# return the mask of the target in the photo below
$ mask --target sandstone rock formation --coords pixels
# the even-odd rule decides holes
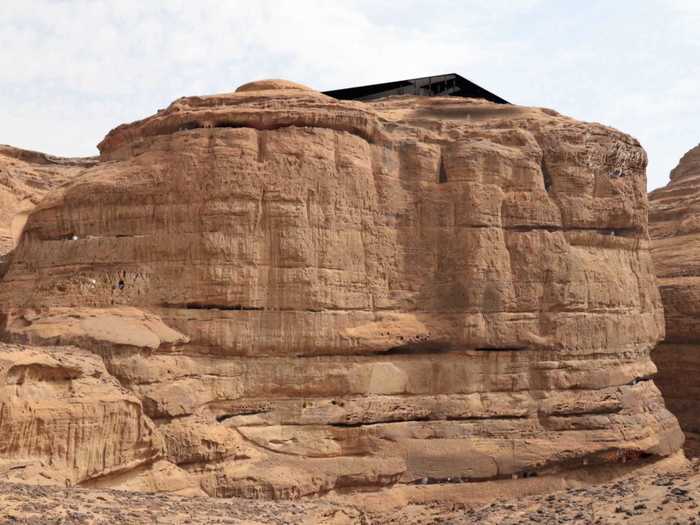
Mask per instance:
[[[101,161],[72,183],[52,191],[30,215],[0,285],[0,319],[5,338],[14,342],[80,346],[101,355],[107,371],[140,402],[163,444],[160,468],[178,468],[209,495],[289,498],[337,489],[380,487],[397,483],[455,482],[523,476],[648,455],[666,456],[679,448],[683,436],[651,379],[656,370],[648,354],[663,334],[663,316],[648,248],[644,151],[633,138],[604,126],[577,122],[552,111],[452,98],[395,97],[369,104],[336,100],[284,80],[247,84],[234,93],[180,99],[150,118],[116,128],[100,143]],[[80,482],[90,485],[100,476],[87,475]],[[102,476],[102,487],[115,478]]]
[[[96,163],[98,159],[86,158],[81,159],[56,157],[26,150],[0,145],[0,258],[16,244],[28,214],[46,192],[78,176],[80,172]]]
[[[70,486],[90,480],[95,487],[105,478],[111,487],[149,491],[158,490],[189,495],[201,494],[201,490],[192,484],[181,470],[160,460],[164,455],[163,437],[144,413],[140,401],[107,372],[102,359],[91,352],[73,347],[37,348],[0,343],[0,472],[0,478],[24,482]],[[128,474],[129,484],[118,482],[124,473]],[[151,481],[154,471],[158,481]]]
[[[688,462],[676,455],[653,464],[639,465],[627,472],[615,472],[615,482],[592,478],[576,479],[548,488],[549,495],[543,495],[539,486],[544,477],[513,481],[508,480],[465,485],[405,486],[383,491],[336,495],[297,502],[283,501],[261,501],[241,499],[187,498],[169,495],[114,491],[71,489],[0,482],[0,523],[26,524],[65,523],[87,525],[119,524],[124,525],[162,524],[217,525],[355,525],[359,523],[377,525],[529,525],[555,524],[578,525],[629,525],[696,524],[698,514],[696,498],[700,490],[700,462]],[[413,500],[386,498],[398,492],[411,492],[418,496]],[[616,468],[602,467],[602,470],[625,471],[625,465]]]
[[[659,368],[658,382],[668,406],[677,415],[684,430],[696,442],[700,433],[700,413],[696,410],[700,395],[700,280],[700,167],[700,145],[685,154],[676,168],[671,172],[669,184],[650,193],[650,235],[653,241],[652,251],[666,316],[666,338],[654,352],[654,359]]]

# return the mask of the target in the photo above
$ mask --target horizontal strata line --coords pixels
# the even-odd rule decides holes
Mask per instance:
[[[623,236],[629,233],[637,234],[641,231],[636,228],[593,228],[570,226],[521,225],[519,226],[504,226],[501,228],[508,231],[525,232],[535,230],[542,230],[550,232],[586,232],[599,233],[605,235],[611,235],[611,234]],[[499,228],[497,225],[495,228]]]
[[[373,311],[364,308],[350,309],[351,308],[341,309],[323,309],[325,308],[316,309],[278,308],[266,306],[255,306],[233,305],[210,303],[185,303],[181,304],[169,303],[163,303],[155,306],[160,308],[182,310],[209,310],[232,311],[253,311],[276,312],[322,313],[325,312],[343,312],[348,311],[350,312],[365,311],[369,313]]]
[[[223,355],[214,350],[219,347],[206,347],[202,351],[196,352],[186,345],[166,345],[148,354],[153,355],[186,357],[194,359],[229,360],[244,362],[248,360],[268,361],[298,359],[325,361],[335,361],[348,359],[372,361],[393,358],[397,360],[436,354],[475,356],[481,354],[510,354],[540,353],[540,358],[530,364],[533,371],[546,371],[550,366],[537,367],[543,363],[548,363],[554,360],[570,362],[610,362],[613,366],[635,364],[650,360],[649,355],[650,349],[623,349],[605,352],[576,353],[553,346],[494,347],[468,347],[462,346],[450,347],[428,340],[422,342],[418,339],[415,343],[402,346],[393,346],[383,349],[368,349],[364,351],[349,349],[345,352],[336,350],[332,351],[315,350],[311,353],[302,352],[251,354],[238,353]],[[125,350],[131,350],[133,354],[143,353],[139,347],[124,347]],[[156,384],[161,381],[151,381]]]
[[[237,117],[220,117],[218,121],[210,122],[205,119],[197,120],[195,116],[192,120],[180,122],[166,122],[161,126],[149,128],[147,124],[138,129],[138,139],[151,138],[172,135],[176,133],[203,129],[244,128],[260,131],[273,131],[288,128],[300,128],[323,129],[339,132],[344,132],[357,137],[371,144],[376,142],[374,135],[382,133],[379,125],[373,126],[371,121],[374,117],[370,114],[359,114],[360,118],[366,120],[368,128],[376,128],[368,133],[363,132],[362,126],[354,126],[351,121],[358,118],[354,115],[349,115],[345,121],[341,120],[341,125],[325,125],[313,118],[309,118],[302,115],[287,116],[283,115],[279,118],[287,118],[291,122],[281,123],[265,123],[263,118],[279,116],[270,110],[262,115],[252,116],[244,114]],[[123,145],[113,148],[103,149],[112,138],[111,133],[98,146],[102,154],[116,151]],[[127,140],[125,144],[131,144],[137,140]],[[348,122],[344,127],[342,122]]]
[[[222,310],[245,311],[256,311],[265,310],[265,307],[258,307],[238,305],[215,304],[203,303],[194,303],[185,303],[181,305],[168,303],[161,304],[160,307],[165,308],[193,309],[204,310]]]
[[[453,421],[498,421],[521,420],[532,418],[530,415],[505,415],[499,416],[496,415],[492,416],[465,416],[461,417],[457,416],[447,417],[430,417],[428,416],[419,418],[397,419],[392,419],[383,421],[363,422],[347,422],[325,423],[326,426],[345,428],[372,426],[388,424],[395,424],[417,422],[430,422]]]
[[[312,308],[303,308],[262,306],[230,305],[218,303],[193,303],[164,303],[151,305],[147,304],[135,304],[129,306],[148,308],[181,309],[179,310],[196,309],[226,310],[245,311],[249,310],[271,312],[308,312],[313,313],[336,312],[356,312],[361,311],[369,314],[380,313],[393,313],[405,315],[440,315],[460,317],[467,315],[481,315],[485,317],[500,315],[508,315],[513,316],[512,321],[523,320],[536,320],[542,315],[546,316],[559,315],[565,316],[586,315],[636,315],[653,312],[641,310],[637,307],[631,307],[622,306],[615,308],[609,308],[585,310],[537,311],[522,311],[512,310],[498,311],[444,310],[440,309],[430,310],[398,310],[394,308],[375,308],[371,309],[366,307],[348,308],[330,308],[326,307]],[[531,282],[540,283],[540,281],[526,281]]]
[[[240,424],[235,426],[240,429],[266,427],[271,425],[275,425],[293,427],[323,427],[346,428],[352,428],[411,423],[435,422],[458,421],[456,422],[483,421],[509,421],[518,420],[535,419],[534,415],[523,415],[465,416],[461,417],[457,416],[447,417],[418,417],[402,419],[397,418],[393,419],[362,422],[336,422],[300,423],[295,421],[285,422],[262,422],[250,424]],[[219,422],[225,421],[231,417],[220,420]]]
[[[442,346],[438,343],[427,340],[423,341],[419,340],[409,341],[405,344],[378,351],[370,352],[370,354],[387,355],[402,355],[444,353],[467,352],[518,352],[532,350],[535,349],[523,346],[507,347],[496,347],[458,348],[447,346]]]
[[[270,409],[261,409],[259,410],[247,410],[239,412],[233,413],[226,413],[219,415],[215,416],[216,422],[221,422],[235,417],[244,416],[254,415],[268,413],[272,410]]]
[[[440,230],[455,230],[472,229],[477,230],[488,229],[501,230],[511,232],[525,233],[533,231],[544,231],[552,233],[561,232],[584,232],[595,233],[605,236],[618,236],[635,240],[640,231],[634,228],[590,228],[570,226],[540,225],[533,225],[507,226],[470,224],[458,225],[434,226],[423,227],[424,232],[431,229]],[[169,233],[173,235],[185,235],[200,236],[206,234],[225,234],[226,230],[215,230],[182,232],[171,229],[141,233],[128,234],[124,233],[107,235],[103,234],[89,234],[76,235],[78,239],[73,239],[73,234],[65,234],[49,237],[40,236],[35,233],[38,228],[25,230],[24,235],[31,239],[35,239],[42,242],[64,242],[97,241],[103,239],[147,239],[165,233]],[[361,231],[361,228],[344,228],[340,229],[326,228],[317,228],[310,223],[309,228],[324,231]],[[380,225],[379,226],[394,230],[411,229],[413,228],[399,226],[395,227]],[[226,216],[226,214],[219,213],[215,214],[204,214],[203,217],[211,217]],[[182,205],[195,205],[197,203],[183,202]],[[169,206],[165,202],[162,206]]]
[[[272,425],[295,427],[317,427],[354,428],[409,423],[419,423],[428,422],[435,423],[452,421],[459,422],[475,422],[482,421],[486,422],[534,420],[538,420],[538,413],[529,413],[521,415],[496,415],[434,416],[430,415],[419,417],[396,418],[383,420],[359,421],[352,421],[346,422],[338,421],[314,422],[302,423],[295,421],[274,420],[269,422],[263,421],[247,424],[238,424],[237,427],[241,428],[264,427]],[[623,411],[625,407],[617,406],[610,409],[602,409],[569,414],[541,413],[539,417],[546,419],[555,418],[572,419],[590,416],[611,415],[617,414]],[[265,411],[240,414],[227,414],[214,418],[220,423],[238,416],[253,415],[259,413],[274,413],[274,408]]]
[[[477,422],[490,423],[513,421],[537,423],[544,428],[550,423],[558,419],[582,419],[592,416],[614,416],[623,411],[603,413],[599,412],[582,413],[565,418],[553,415],[542,415],[539,419],[536,415],[516,416],[472,417],[424,418],[396,419],[381,421],[350,423],[334,422],[316,422],[304,423],[277,421],[230,425],[224,424],[228,428],[234,428],[243,433],[247,429],[259,429],[272,426],[293,427],[303,431],[303,426],[312,429],[324,428],[351,429],[355,428],[403,425],[415,423],[422,424],[438,424],[451,422],[458,423],[473,423]],[[576,433],[585,432],[586,428],[561,428],[556,432]],[[488,432],[491,436],[497,439],[507,437],[508,431]],[[640,413],[629,413],[626,417],[634,417]],[[470,439],[466,436],[458,439]],[[429,439],[440,439],[438,438],[425,438]]]
[[[608,415],[618,414],[623,411],[625,407],[618,405],[610,408],[602,407],[588,411],[583,412],[559,413],[554,412],[548,413],[541,413],[541,418],[549,418],[572,419],[585,416]]]
[[[282,354],[236,354],[222,355],[216,352],[203,352],[184,351],[180,351],[177,346],[173,346],[147,353],[154,355],[185,357],[196,359],[221,360],[235,360],[244,361],[249,359],[263,361],[287,361],[291,358],[324,361],[336,361],[340,358],[345,359],[371,360],[383,357],[387,352],[380,350],[361,352],[335,352],[307,354],[300,353]],[[534,347],[525,347],[534,352],[541,351],[553,358],[543,359],[530,363],[533,370],[538,369],[537,365],[554,360],[570,362],[593,361],[599,363],[611,362],[615,365],[621,365],[636,364],[640,362],[650,361],[649,353],[652,348],[628,349],[622,349],[608,353],[599,352],[594,349],[588,353],[569,352],[555,347]],[[451,353],[471,353],[477,351],[475,348],[463,347],[452,349]],[[142,353],[142,349],[134,348],[133,353],[137,354]],[[393,354],[398,357],[409,354]],[[525,350],[514,350],[519,353]],[[202,374],[206,375],[221,375],[219,374]],[[513,351],[502,349],[500,351]]]
[[[241,416],[271,413],[280,408],[285,408],[285,403],[292,402],[302,403],[308,401],[343,400],[343,405],[339,405],[342,409],[345,402],[350,403],[360,403],[366,400],[374,401],[384,399],[396,401],[400,399],[403,402],[419,401],[429,398],[463,399],[467,397],[487,395],[497,397],[519,394],[528,395],[532,398],[542,395],[585,391],[590,392],[599,392],[633,386],[641,382],[653,381],[651,377],[639,377],[625,383],[608,385],[600,388],[572,388],[552,390],[531,389],[515,390],[499,390],[483,392],[460,393],[438,393],[430,394],[426,393],[360,394],[349,394],[308,396],[292,398],[284,397],[276,398],[272,396],[262,398],[269,406],[259,409],[244,410],[237,413],[230,410],[214,418],[221,422],[234,417]],[[526,413],[525,415],[496,416],[471,416],[465,419],[479,420],[484,419],[522,419],[534,416]],[[152,419],[162,421],[185,418],[195,415],[195,411],[187,414],[164,415]],[[235,402],[260,400],[260,395],[249,398],[242,397],[231,400]],[[579,415],[593,415],[601,413],[595,410],[571,415],[575,417]],[[541,414],[546,417],[567,417],[567,414]],[[618,408],[612,407],[607,413],[616,413]],[[449,417],[445,416],[434,420],[453,420]],[[403,419],[388,420],[388,422],[403,422]],[[139,383],[138,386],[147,385],[153,383]],[[300,423],[288,423],[290,427]],[[218,403],[225,403],[227,400],[219,400]],[[206,403],[199,408],[207,407]]]

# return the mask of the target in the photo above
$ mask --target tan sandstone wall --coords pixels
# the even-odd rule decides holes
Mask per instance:
[[[54,191],[32,212],[0,287],[0,309],[6,339],[37,344],[77,344],[101,353],[108,371],[137,396],[163,438],[165,459],[184,471],[211,496],[292,497],[348,487],[375,487],[395,483],[477,480],[552,471],[647,454],[666,455],[678,449],[683,436],[651,379],[656,370],[648,354],[663,335],[663,315],[648,246],[644,151],[633,138],[602,125],[581,123],[551,111],[462,99],[397,97],[369,104],[338,101],[293,83],[270,81],[243,86],[236,93],[180,99],[150,118],[114,129],[100,145],[102,161],[71,184]]]
[[[0,258],[12,249],[18,240],[28,214],[48,191],[77,177],[85,169],[96,164],[97,158],[61,158],[8,146],[0,145]]]
[[[73,347],[35,347],[0,343],[0,479],[33,483],[67,485],[107,482],[111,487],[166,491],[182,494],[203,494],[180,469],[165,460],[164,439],[150,418],[144,414],[140,400],[107,372],[103,360],[89,351]],[[84,170],[97,164],[98,158],[63,158],[0,145],[0,277],[4,274],[29,214],[48,191],[79,177]],[[157,323],[143,322],[144,313],[126,310],[91,325],[93,330],[119,332],[129,341],[141,345],[160,336],[167,339],[171,331]],[[65,331],[78,323],[76,309],[70,309],[60,327]],[[140,323],[130,323],[130,314],[134,314]],[[53,323],[45,329],[55,330]]]
[[[650,234],[653,240],[653,256],[666,315],[666,338],[654,352],[654,359],[659,368],[658,382],[668,406],[678,417],[683,428],[696,442],[700,428],[700,414],[696,408],[700,395],[700,301],[700,145],[685,154],[676,168],[672,170],[669,184],[650,193]]]

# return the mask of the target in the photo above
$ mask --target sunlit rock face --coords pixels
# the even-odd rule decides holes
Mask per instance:
[[[49,349],[0,344],[0,437],[0,472],[11,479],[22,480],[42,479],[41,472],[47,473],[43,482],[55,481],[60,484],[71,484],[94,476],[137,467],[156,459],[162,447],[162,440],[149,418],[144,416],[139,400],[119,387],[118,382],[108,374],[101,359],[87,351],[73,348]]]
[[[700,145],[686,153],[672,172],[669,184],[650,193],[650,233],[653,243],[653,256],[666,316],[666,338],[654,352],[654,359],[659,368],[658,381],[668,406],[678,417],[683,428],[697,443],[700,431],[700,414],[696,408],[700,395],[700,272]]]
[[[49,190],[78,177],[82,171],[97,163],[97,158],[62,158],[0,144],[0,266],[5,256],[17,243],[28,214]]]
[[[77,344],[100,352],[110,373],[136,396],[164,439],[164,459],[184,470],[207,494],[219,496],[295,497],[351,487],[372,488],[398,483],[451,482],[527,475],[678,450],[683,436],[651,379],[656,370],[648,354],[663,334],[663,315],[648,247],[644,151],[633,138],[601,125],[581,123],[552,111],[455,98],[396,97],[372,103],[338,101],[297,84],[266,80],[223,95],[182,98],[150,118],[114,129],[100,145],[102,161],[73,183],[54,191],[31,213],[0,287],[0,305],[6,338],[38,344]]]

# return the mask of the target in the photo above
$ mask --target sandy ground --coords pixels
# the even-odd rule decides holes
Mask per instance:
[[[362,523],[361,513],[353,508],[343,509],[335,504],[319,501],[289,502],[256,501],[241,499],[218,499],[203,497],[190,498],[156,494],[78,489],[59,489],[51,487],[0,483],[0,524],[22,524],[33,525],[56,524],[124,525],[147,524],[243,524],[247,525],[270,524],[307,524],[338,525]]]

